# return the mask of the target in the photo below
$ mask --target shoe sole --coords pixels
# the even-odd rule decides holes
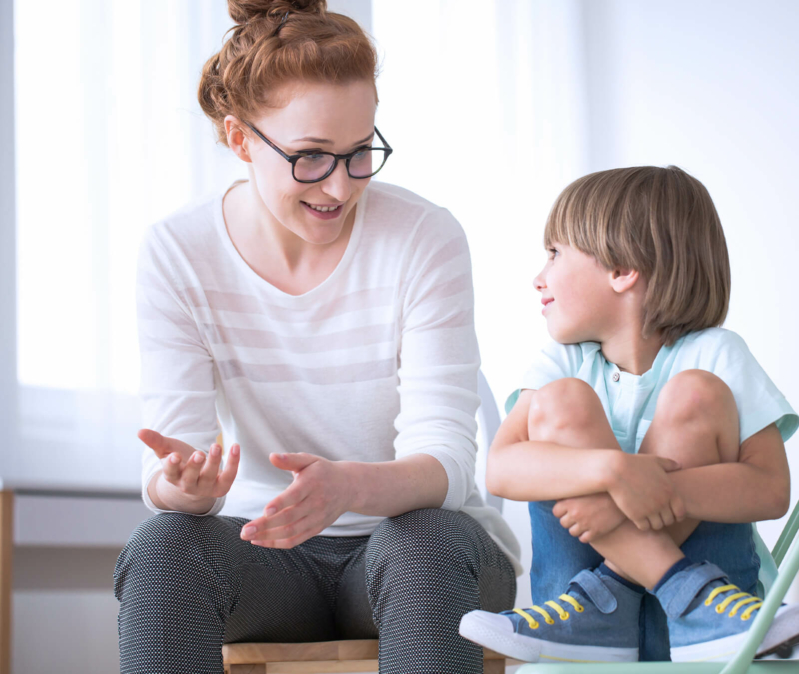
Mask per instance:
[[[799,644],[799,604],[780,608],[755,655],[755,659],[799,659],[799,652],[792,653],[794,645]],[[747,637],[748,631],[737,635],[693,645],[671,649],[671,661],[676,662],[724,662],[730,660],[737,652]]]
[[[460,636],[509,657],[528,662],[537,662],[541,660],[594,663],[613,662],[638,662],[638,648],[613,648],[566,644],[541,640],[517,634],[510,629],[506,632],[502,632],[481,616],[482,611],[474,611],[462,617],[459,629]],[[486,614],[492,616],[496,614]]]

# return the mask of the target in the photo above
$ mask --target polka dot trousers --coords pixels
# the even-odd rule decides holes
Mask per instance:
[[[516,594],[513,567],[482,527],[467,514],[426,508],[384,520],[370,537],[315,537],[291,550],[264,549],[241,540],[238,534],[246,519],[221,516],[203,517],[177,513],[158,514],[138,526],[120,556],[115,569],[115,594],[121,605],[118,620],[122,674],[223,674],[221,644],[235,642],[297,642],[380,637],[379,658],[381,674],[466,674],[482,672],[482,649],[457,635],[460,616],[473,609],[499,611],[511,608]]]

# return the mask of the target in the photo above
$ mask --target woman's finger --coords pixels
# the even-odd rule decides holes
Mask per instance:
[[[313,508],[304,501],[292,507],[285,509],[274,515],[259,517],[244,525],[241,532],[241,538],[245,540],[257,540],[289,537],[295,535],[296,531],[287,533],[285,527],[297,526],[298,522],[313,514]]]
[[[674,524],[675,520],[674,516],[670,508],[667,507],[660,512],[660,517],[662,521],[664,528]]]
[[[219,472],[219,468],[221,461],[221,447],[215,443],[210,446],[208,454],[198,477],[198,486],[203,489],[212,487],[216,481]]]
[[[649,516],[650,525],[653,530],[657,531],[663,528],[664,524],[659,513],[654,514]]]
[[[579,538],[579,537],[583,532],[583,530],[579,523],[576,523],[569,528],[569,532],[571,536]]]
[[[295,532],[291,537],[273,538],[270,533],[270,537],[264,537],[252,541],[253,544],[265,547],[283,549],[290,549],[316,535],[325,527],[315,518],[309,516],[302,519],[295,524]]]
[[[213,494],[214,496],[219,497],[228,493],[236,477],[240,459],[240,446],[237,444],[233,444],[230,449],[229,455],[223,470],[217,477]]]
[[[568,529],[574,524],[573,519],[567,514],[560,518],[560,523],[563,528]]]
[[[197,450],[189,459],[186,463],[181,478],[181,487],[185,490],[191,492],[196,491],[199,475],[202,467],[205,461],[205,454]]]
[[[298,504],[306,499],[310,491],[310,486],[303,480],[298,481],[296,480],[280,494],[267,504],[264,509],[264,517],[269,518]]]
[[[182,472],[182,463],[180,455],[176,453],[170,453],[162,462],[162,469],[165,479],[172,484],[178,486],[179,484]]]

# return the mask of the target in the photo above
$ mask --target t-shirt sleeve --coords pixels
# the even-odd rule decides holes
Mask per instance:
[[[723,329],[716,329],[702,337],[703,341],[709,336],[716,344],[702,344],[703,361],[701,368],[710,371],[724,381],[732,391],[739,414],[740,436],[741,443],[770,424],[775,423],[784,441],[788,440],[799,427],[799,417],[789,403],[751,353],[744,340],[736,333]]]
[[[149,229],[140,247],[137,276],[137,318],[141,368],[139,396],[141,402],[143,427],[154,430],[165,436],[183,441],[206,454],[218,433],[215,399],[216,395],[212,358],[202,339],[181,287],[172,274],[173,263],[153,228]],[[160,461],[152,450],[145,445],[142,456],[142,494],[145,505],[156,513],[163,512],[154,505],[147,491],[147,485],[161,466]],[[220,497],[206,515],[217,514],[224,504],[224,497]]]
[[[558,379],[577,376],[582,360],[582,353],[580,345],[566,344],[561,344],[553,340],[544,346],[536,356],[532,364],[523,376],[520,388],[515,390],[507,399],[505,405],[506,413],[510,411],[515,404],[522,390],[527,389],[536,390]]]
[[[394,423],[398,433],[394,445],[397,459],[420,452],[433,456],[444,466],[448,480],[448,490],[442,508],[459,511],[474,490],[477,424],[475,416],[480,401],[477,391],[477,376],[480,362],[474,323],[474,299],[470,256],[465,234],[456,219],[444,208],[427,214],[417,227],[409,252],[403,287],[399,376],[400,412]]]

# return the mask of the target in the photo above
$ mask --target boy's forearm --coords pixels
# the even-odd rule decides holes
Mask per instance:
[[[621,454],[617,449],[590,449],[566,447],[555,443],[536,441],[524,441],[500,447],[492,447],[489,455],[486,480],[488,491],[503,498],[520,501],[535,501],[556,500],[608,491],[616,469],[615,464]]]
[[[685,504],[687,518],[706,521],[732,523],[748,523],[782,517],[788,510],[790,502],[790,480],[788,475],[780,475],[753,465],[738,462],[718,464],[682,470],[670,473],[675,489]]]

